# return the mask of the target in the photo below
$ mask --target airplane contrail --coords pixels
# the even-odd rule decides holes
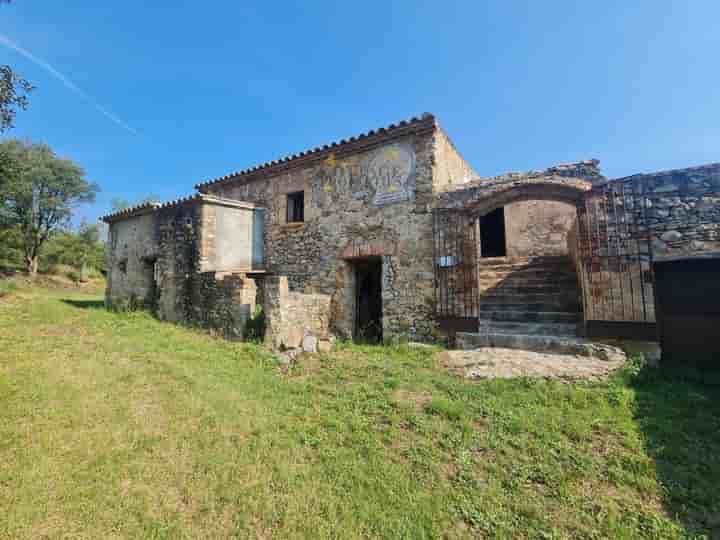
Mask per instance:
[[[111,112],[102,106],[66,76],[44,60],[36,56],[16,43],[4,34],[0,33],[0,44],[4,45],[18,53],[45,70],[56,78],[66,87],[74,92],[105,116],[117,125],[135,135],[139,135],[139,132],[130,126]]]

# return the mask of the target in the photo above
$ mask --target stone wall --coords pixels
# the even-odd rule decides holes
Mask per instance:
[[[549,201],[524,201],[508,204],[504,211],[505,218],[507,255],[511,257],[527,257],[549,255],[567,255],[568,233],[576,219],[576,207],[565,203]]]
[[[431,336],[433,327],[433,281],[431,204],[433,200],[433,175],[438,166],[434,158],[437,142],[434,121],[419,124],[405,136],[366,145],[362,148],[327,150],[295,166],[272,166],[200,188],[216,196],[257,203],[265,208],[265,250],[267,270],[272,274],[287,277],[290,292],[326,295],[330,298],[330,325],[336,334],[346,337],[353,335],[354,314],[353,259],[368,251],[383,258],[383,324],[385,336],[402,332],[420,340]],[[304,192],[304,222],[287,223],[288,193]],[[367,246],[381,246],[380,250]]]
[[[720,163],[706,166],[633,176],[632,181],[641,184],[646,194],[646,218],[651,231],[653,256],[658,257],[715,251],[720,251]]]
[[[157,311],[158,317],[164,320],[194,324],[212,329],[231,339],[242,338],[245,322],[253,315],[257,299],[257,289],[255,281],[242,272],[226,272],[206,271],[202,265],[214,260],[203,252],[202,243],[214,245],[212,227],[216,222],[215,206],[195,198],[176,205],[171,205],[157,210],[158,264]],[[245,216],[252,215],[252,211],[243,211]]]
[[[157,254],[156,221],[152,211],[110,224],[108,233],[107,276],[106,300],[109,305],[128,306],[141,306],[152,302],[155,292],[154,269],[154,261]]]
[[[254,315],[257,302],[257,288],[255,280],[242,273],[226,273],[204,272],[196,276],[193,285],[194,300],[193,309],[190,320],[200,325],[211,329],[230,339],[242,339],[245,325],[250,318]]]
[[[196,318],[195,304],[199,296],[194,294],[200,269],[201,206],[194,200],[157,210],[158,264],[158,297],[157,302],[158,314],[161,319],[176,322],[195,322]]]
[[[265,340],[275,350],[302,349],[308,352],[315,352],[319,349],[327,347],[331,340],[330,324],[330,310],[331,296],[324,294],[308,294],[290,291],[287,278],[283,276],[268,276],[264,281],[264,307],[267,323]]]
[[[587,218],[590,229],[583,233],[591,238],[591,248],[580,252],[579,276],[581,280],[586,310],[586,320],[655,322],[654,294],[652,280],[652,261],[671,256],[687,256],[720,250],[720,163],[700,167],[646,174],[619,179],[599,188],[599,193],[615,193],[623,196],[596,195],[592,198]]]
[[[435,150],[435,165],[433,178],[436,191],[443,191],[450,189],[454,186],[462,185],[479,178],[479,175],[459,153],[446,133],[439,128],[436,133]]]

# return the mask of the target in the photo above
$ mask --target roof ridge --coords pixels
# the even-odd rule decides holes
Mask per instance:
[[[401,128],[406,128],[415,125],[425,123],[430,123],[434,126],[438,125],[435,117],[432,113],[426,112],[419,116],[414,116],[409,119],[400,121],[353,136],[335,141],[274,160],[230,173],[223,176],[195,184],[195,189],[200,189],[223,181],[257,172],[288,163],[302,158],[306,158],[341,148],[346,145],[367,139],[374,136],[383,135],[388,135],[392,132]]]
[[[105,221],[126,215],[130,215],[141,210],[150,209],[155,209],[161,205],[161,203],[153,201],[151,202],[146,202],[130,206],[126,208],[100,216],[98,219],[101,221]]]

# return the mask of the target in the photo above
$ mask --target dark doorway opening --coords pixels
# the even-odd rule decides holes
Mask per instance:
[[[356,341],[378,343],[382,341],[382,301],[381,297],[382,287],[382,260],[378,257],[361,260],[355,263],[356,293],[356,311],[354,337]]]
[[[506,241],[505,226],[504,207],[501,207],[480,218],[480,240],[481,244],[480,249],[481,257],[502,257],[506,256]]]

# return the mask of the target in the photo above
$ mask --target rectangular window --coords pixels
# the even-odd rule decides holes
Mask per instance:
[[[304,222],[304,191],[287,194],[287,222],[290,223]]]

